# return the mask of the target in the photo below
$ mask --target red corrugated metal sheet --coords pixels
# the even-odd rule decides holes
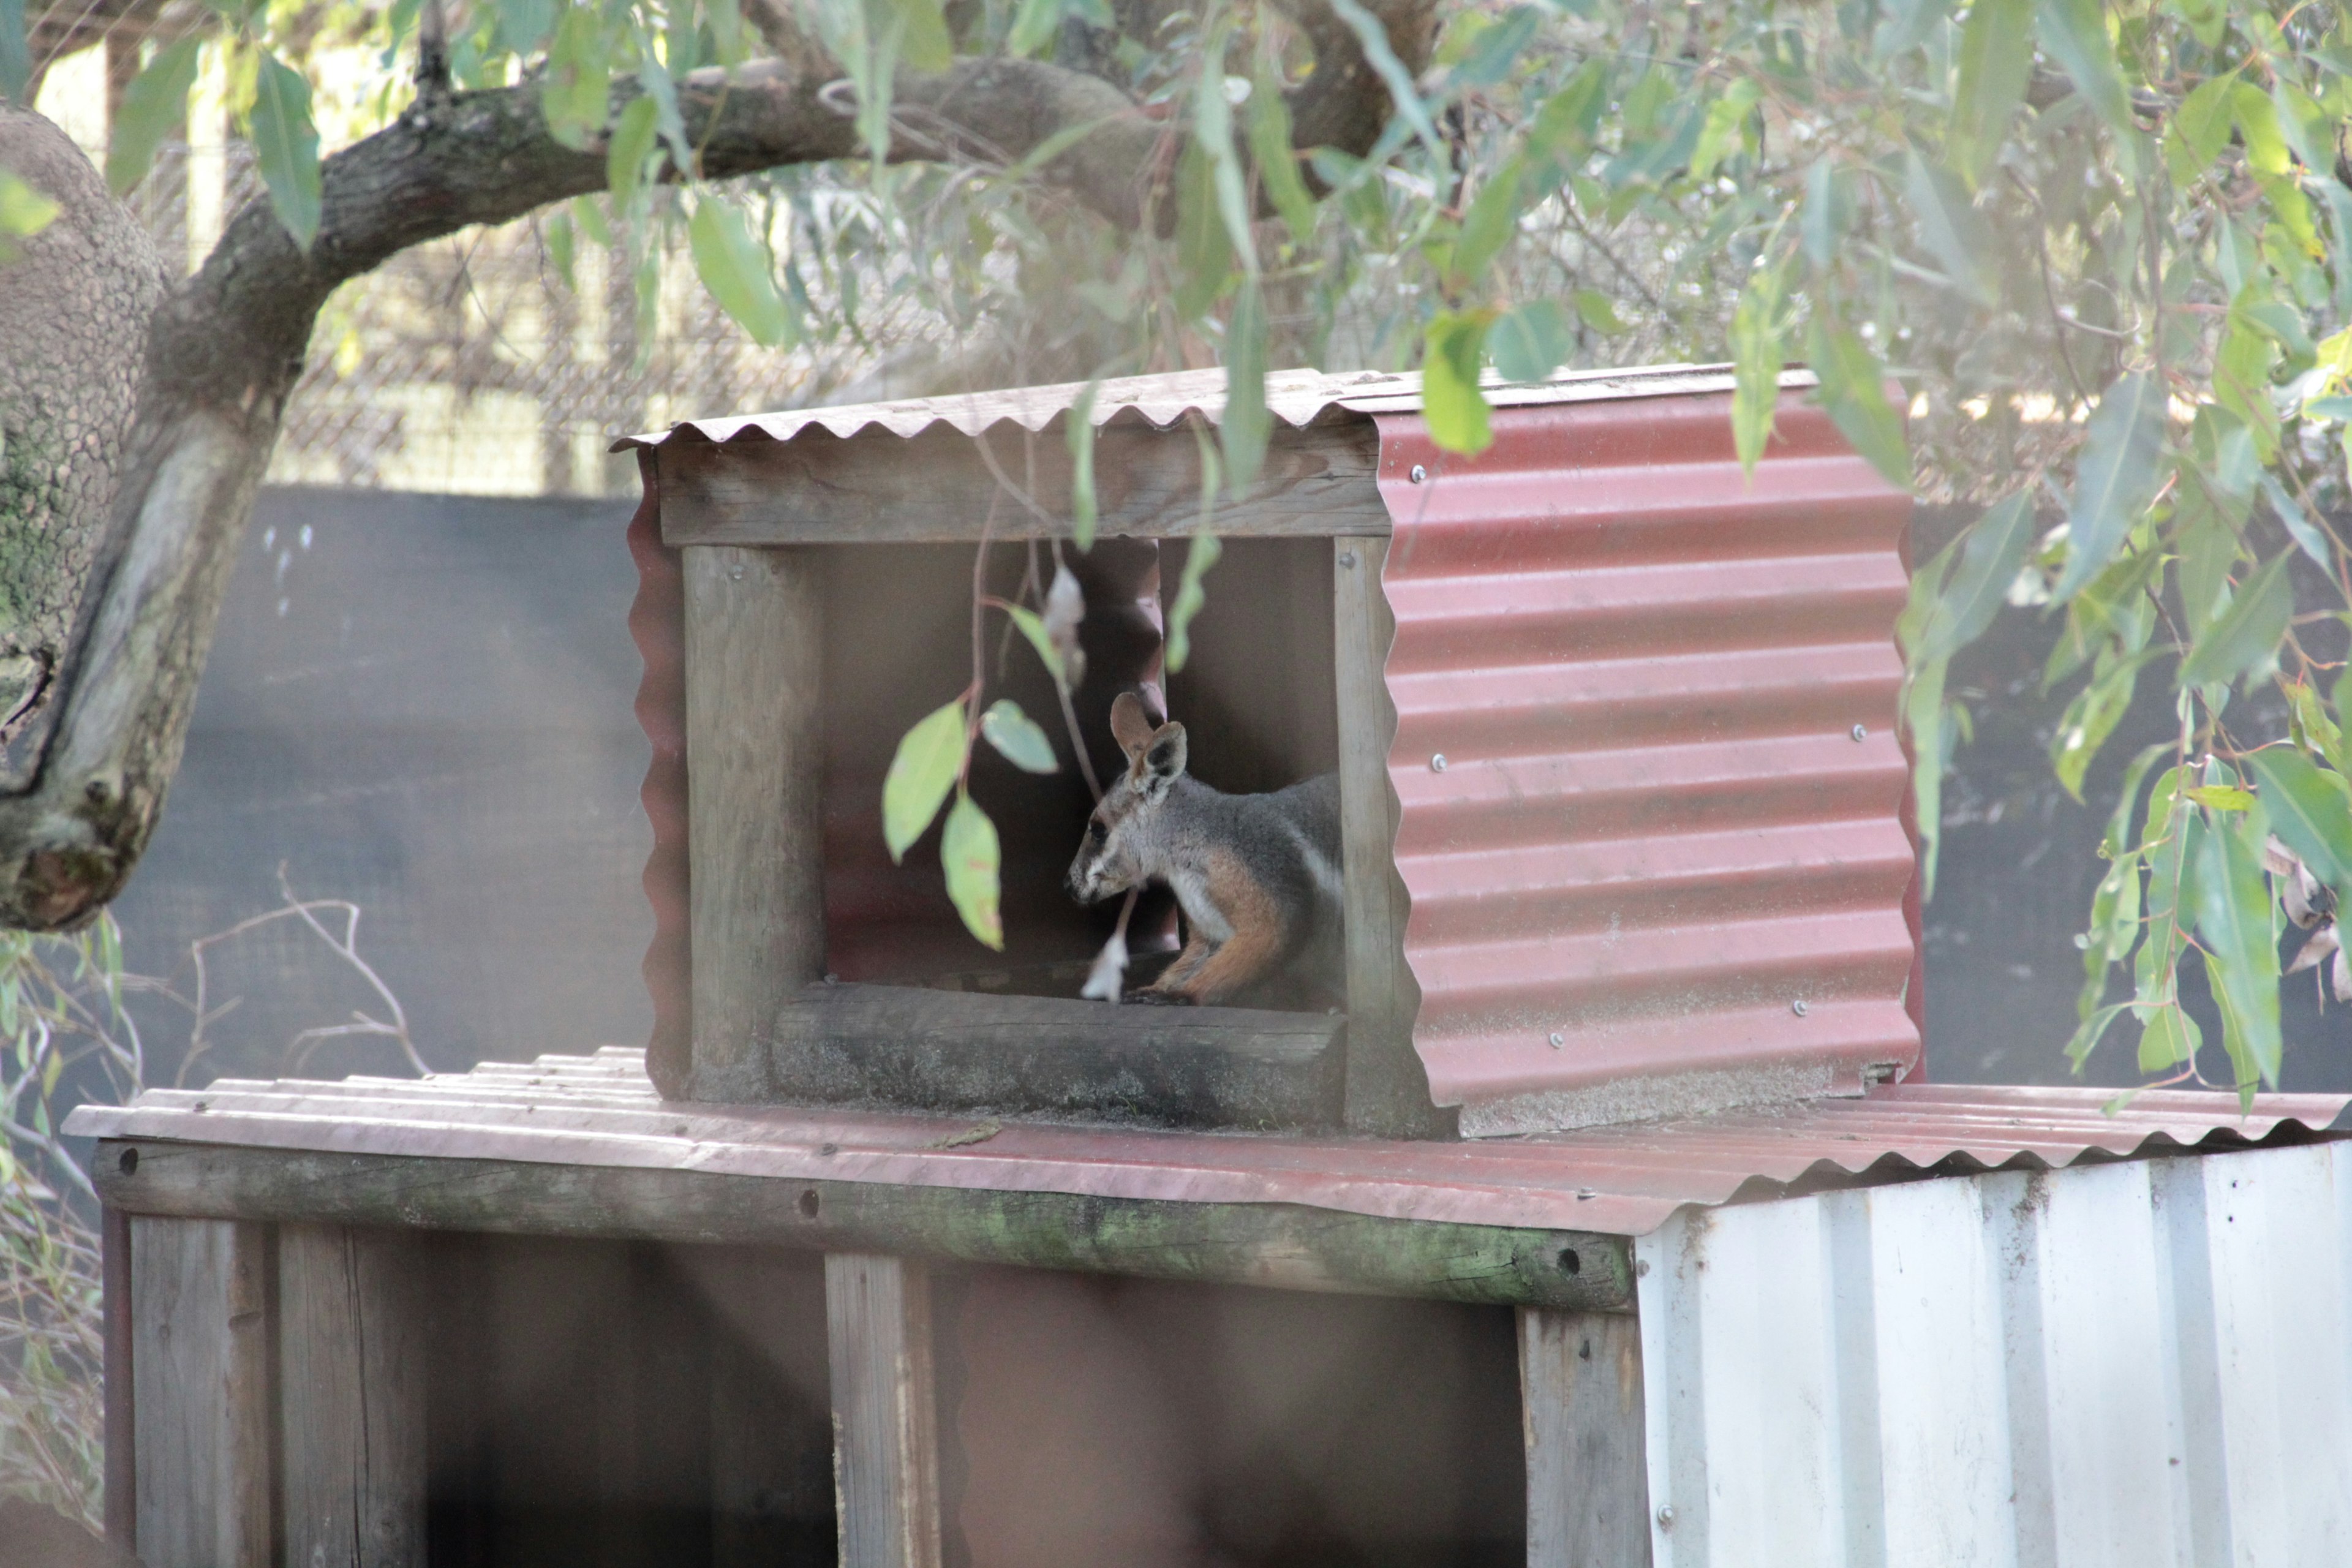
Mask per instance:
[[[1423,996],[1414,1037],[1438,1103],[1461,1106],[1465,1133],[1512,1132],[1859,1089],[1866,1078],[1916,1065],[1921,1038],[1905,1001],[1916,946],[1904,910],[1916,857],[1903,817],[1907,774],[1895,722],[1902,667],[1892,632],[1907,589],[1902,546],[1910,502],[1853,453],[1822,411],[1785,399],[1775,440],[1751,477],[1736,461],[1725,394],[1496,409],[1493,447],[1470,461],[1435,450],[1417,414],[1381,415],[1381,489],[1395,524],[1383,580],[1398,628],[1386,671],[1399,721],[1389,766],[1401,807],[1397,863],[1412,900],[1405,952]]]
[[[650,452],[639,458],[644,494],[627,531],[627,543],[639,572],[639,587],[627,620],[645,668],[634,710],[650,744],[651,757],[640,795],[654,839],[642,880],[655,920],[655,931],[642,966],[653,1006],[654,1023],[647,1052],[647,1066],[665,1092],[683,1093],[691,1067],[691,953],[685,687],[684,584],[678,551],[661,544],[657,471]]]
[[[2348,1102],[2344,1095],[2263,1095],[2242,1119],[2233,1094],[2149,1090],[2113,1117],[2102,1113],[2106,1090],[1898,1085],[1865,1096],[1530,1138],[1461,1143],[1395,1142],[1357,1138],[1242,1137],[775,1107],[729,1107],[662,1101],[646,1078],[640,1053],[609,1047],[591,1058],[551,1057],[413,1080],[216,1082],[201,1090],[150,1089],[127,1108],[83,1106],[67,1122],[68,1134],[403,1156],[700,1170],[717,1173],[1205,1203],[1280,1203],[1394,1218],[1641,1235],[1681,1207],[1769,1194],[1792,1182],[1869,1172],[1875,1177],[1959,1161],[1966,1168],[2061,1166],[2089,1157],[2223,1148],[2330,1126]]]

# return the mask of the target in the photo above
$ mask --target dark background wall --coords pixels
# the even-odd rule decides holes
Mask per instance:
[[[638,879],[650,842],[636,796],[647,753],[631,709],[640,668],[625,621],[635,578],[623,542],[626,503],[455,499],[351,490],[276,489],[257,508],[202,690],[184,764],[148,860],[118,906],[132,968],[188,983],[187,942],[275,907],[279,863],[301,895],[352,899],[364,909],[359,950],[406,1005],[418,1048],[436,1068],[644,1041],[651,1017],[637,968],[651,930]],[[2044,698],[2038,679],[2056,628],[2038,611],[2011,609],[1955,668],[1952,687],[1972,703],[1978,731],[1948,782],[1941,885],[1927,913],[1930,1074],[1946,1081],[2063,1082],[2082,967],[2073,942],[2103,866],[2095,852],[2124,760],[2172,728],[2169,699],[2154,671],[2076,805],[2055,784],[2044,752],[2072,684]],[[295,1034],[378,1005],[365,985],[306,930],[282,921],[213,948],[210,1003],[243,1000],[212,1027],[214,1053],[192,1076],[278,1074]],[[2352,1017],[2298,982],[2287,989],[2287,1089],[2352,1088]],[[140,1005],[166,1081],[188,1037],[184,1010],[153,997]],[[324,1047],[307,1067],[317,1073],[401,1070],[391,1047],[365,1042]],[[2128,1025],[2114,1029],[2088,1077],[2102,1085],[2136,1082]],[[1921,555],[1955,523],[1922,509]]]
[[[278,905],[278,865],[302,897],[351,899],[363,908],[358,949],[404,1004],[420,1052],[436,1068],[645,1040],[651,1016],[638,969],[652,927],[638,880],[651,840],[636,795],[648,754],[631,707],[641,668],[625,620],[636,580],[624,541],[628,502],[454,499],[361,490],[281,489],[264,493],[247,540],[201,690],[184,764],[149,856],[117,907],[131,968],[188,984],[187,943]],[[193,1076],[278,1074],[295,1034],[379,1005],[365,984],[298,922],[281,921],[211,950],[211,1005],[244,998],[210,1030],[218,1046]],[[152,997],[140,1008],[166,1082],[188,1037],[186,1013]],[[359,1042],[321,1049],[309,1071],[404,1071],[393,1047]]]

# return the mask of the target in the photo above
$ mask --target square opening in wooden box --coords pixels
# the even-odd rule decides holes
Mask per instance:
[[[1916,1066],[1923,1011],[1906,768],[1895,725],[1907,500],[1851,450],[1792,373],[1773,442],[1751,476],[1732,452],[1727,373],[1669,367],[1492,389],[1494,445],[1468,458],[1431,443],[1414,377],[1283,373],[1268,379],[1273,435],[1257,479],[1203,500],[1201,449],[1223,414],[1220,371],[686,424],[639,442],[648,496],[633,532],[646,584],[634,620],[649,670],[640,706],[657,752],[646,797],[656,826],[653,1071],[665,1092],[688,1098],[1057,1116],[1238,1129],[1332,1127],[1418,1136],[1522,1132],[1844,1092]],[[1078,747],[1107,787],[1127,764],[1108,719],[1121,692],[1184,724],[1191,777],[1245,795],[1334,773],[1336,961],[1195,1006],[1114,1005],[1079,996],[1118,907],[1085,907],[1063,887],[1094,811]],[[883,845],[884,777],[910,727],[974,690],[1036,720],[1056,769],[1030,774],[980,745],[966,783],[1000,839],[1002,952],[968,935],[943,883],[938,824],[895,862]],[[1087,671],[1066,714],[1041,661],[992,602],[1041,606],[1059,561],[1081,586]],[[1183,668],[1167,671],[1162,629],[1199,538],[1223,544]],[[1186,931],[1163,893],[1146,896],[1130,931],[1141,980]],[[1091,458],[1098,538],[1082,552],[1072,537],[1082,453]]]

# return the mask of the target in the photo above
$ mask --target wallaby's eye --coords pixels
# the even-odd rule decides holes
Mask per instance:
[[[1103,822],[1098,818],[1090,818],[1086,834],[1087,842],[1091,845],[1099,846],[1107,839],[1107,830]]]

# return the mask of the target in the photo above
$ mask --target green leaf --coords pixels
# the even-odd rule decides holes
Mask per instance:
[[[1034,56],[1052,45],[1058,31],[1064,9],[1063,0],[1022,0],[1004,44],[1008,52],[1023,58]]]
[[[2165,395],[2158,380],[2146,372],[2122,376],[2106,389],[2090,419],[2069,510],[2069,549],[2066,563],[2053,592],[2053,602],[2063,604],[2105,568],[2156,494],[2164,440]]]
[[[1447,269],[1451,284],[1457,294],[1475,292],[1494,258],[1517,232],[1524,163],[1515,156],[1488,176],[1465,215]]]
[[[2231,115],[2245,149],[2248,166],[2259,174],[2285,175],[2292,172],[2293,160],[2273,99],[2252,83],[2240,80],[2233,83],[2230,98]]]
[[[1872,39],[1873,56],[1881,60],[1887,60],[1918,47],[1945,18],[1950,9],[1950,0],[1891,0],[1882,8],[1886,16]]]
[[[567,5],[550,49],[541,88],[541,105],[551,134],[562,145],[583,151],[604,128],[607,119],[611,63],[602,20],[596,7],[582,5]]]
[[[121,107],[110,128],[106,166],[107,184],[118,196],[128,193],[144,177],[162,142],[186,119],[188,95],[195,81],[202,36],[191,33],[159,51],[125,89]]]
[[[2128,94],[2105,24],[2105,9],[2103,0],[2037,0],[2042,46],[2064,67],[2079,91],[2102,120],[2120,136],[2137,134]],[[2023,53],[2027,42],[2020,37],[2012,46]]]
[[[1297,244],[1306,245],[1314,237],[1318,219],[1318,206],[1300,173],[1297,155],[1292,144],[1292,123],[1278,80],[1262,68],[1255,78],[1248,105],[1247,136],[1251,155],[1265,192]]]
[[[316,236],[321,216],[321,184],[318,153],[319,137],[310,117],[310,89],[305,79],[266,51],[259,58],[250,128],[257,163],[278,218],[305,252]]]
[[[1689,164],[1690,177],[1701,181],[1709,177],[1717,163],[1740,147],[1743,130],[1761,98],[1761,88],[1754,79],[1744,77],[1733,82],[1722,94],[1708,105]]]
[[[2352,805],[2343,775],[2321,771],[2293,747],[2271,746],[2250,752],[2243,760],[2261,785],[2260,796],[2272,829],[2294,851],[2318,879],[2337,889],[2352,889]]]
[[[2209,828],[2198,851],[2197,929],[2208,953],[2208,969],[2224,1025],[2224,1045],[2235,1068],[2242,1103],[2248,1102],[2257,1081],[2276,1084],[2281,1051],[2278,986],[2280,966],[2272,921],[2272,897],[2261,864],[2261,847],[2268,828],[2260,813],[2248,813],[2230,826]]]
[[[556,0],[496,0],[496,41],[499,47],[519,57],[533,52],[556,22]]]
[[[1256,277],[1245,277],[1226,325],[1224,350],[1226,377],[1225,402],[1219,429],[1229,492],[1237,497],[1255,479],[1264,463],[1270,436],[1271,419],[1265,395],[1267,352],[1267,330],[1264,304]]]
[[[658,132],[658,107],[650,97],[640,96],[630,100],[620,114],[610,137],[607,153],[607,179],[616,215],[625,215],[644,176],[646,165],[654,149]]]
[[[988,947],[1000,951],[1004,947],[1000,900],[1001,851],[997,831],[989,817],[966,794],[960,793],[946,822],[941,842],[941,857],[948,893],[970,932]]]
[[[1609,296],[1597,289],[1588,288],[1575,290],[1570,297],[1579,316],[1591,330],[1604,335],[1618,335],[1631,329],[1616,313],[1613,302]]]
[[[24,0],[0,0],[0,94],[22,108],[31,108],[25,96],[32,71]]]
[[[2064,1053],[2074,1071],[2080,1075],[2085,1062],[2114,1019],[2128,1008],[2131,1004],[2120,1003],[2099,1008],[2084,1017],[2080,1026],[2064,1048]]]
[[[1050,774],[1058,772],[1058,763],[1048,735],[1010,699],[999,699],[982,714],[981,732],[999,753],[1017,767],[1034,774]]]
[[[574,237],[572,221],[568,211],[559,210],[548,219],[543,231],[545,247],[549,258],[567,289],[576,289],[574,276]]]
[[[2196,640],[2179,674],[2179,684],[2191,687],[2233,681],[2242,673],[2274,656],[2284,637],[2293,610],[2293,593],[2286,568],[2293,556],[2283,553],[2263,567],[2238,591],[2231,605]]]
[[[776,347],[786,342],[792,321],[774,281],[768,252],[749,231],[740,210],[714,195],[706,195],[698,201],[688,225],[689,248],[698,272],[708,289],[730,316],[762,346]]]
[[[1068,684],[1063,660],[1044,621],[1037,614],[1020,605],[1005,605],[1005,613],[1034,647],[1048,673],[1059,686],[1065,687]]]
[[[1937,597],[1920,635],[1920,645],[1910,656],[1918,662],[1947,658],[1979,637],[1994,619],[2033,539],[2035,518],[2030,492],[2019,491],[1990,507],[1965,532],[1960,554],[1943,593]]]
[[[1423,377],[1423,414],[1433,442],[1443,450],[1475,456],[1492,443],[1487,406],[1478,386],[1486,336],[1496,312],[1483,310],[1441,312],[1431,321],[1427,332]]]
[[[2168,165],[2177,184],[2187,184],[2212,167],[2231,136],[2237,72],[2233,70],[2207,79],[2190,91],[2172,115],[2164,141]]]
[[[1233,280],[1235,254],[1218,205],[1213,160],[1197,140],[1187,140],[1178,157],[1176,174],[1178,282],[1174,303],[1179,317],[1187,322],[1198,320]]]
[[[2032,0],[1974,0],[1958,40],[1958,74],[1946,154],[1952,166],[1971,186],[1980,184],[1988,174],[2023,98],[2032,68],[2032,50],[2023,46],[2032,11]]]
[[[1832,266],[1851,216],[1851,203],[1847,198],[1837,170],[1830,157],[1816,158],[1807,174],[1806,194],[1800,222],[1801,243],[1808,258],[1816,268],[1825,270]]]
[[[2169,7],[2187,21],[2199,43],[2207,49],[2217,49],[2221,45],[2228,30],[2229,7],[2225,0],[2169,0]]]
[[[2102,658],[2102,668],[2069,705],[2059,721],[2050,751],[2054,771],[2061,784],[2079,802],[2082,798],[2081,785],[2085,770],[2130,706],[2138,671],[2154,655],[2142,654],[2111,661]]]
[[[1885,367],[1859,336],[1843,325],[1816,315],[1811,330],[1811,367],[1820,381],[1816,397],[1857,452],[1874,466],[1889,483],[1907,492],[1911,487],[1910,463],[1902,418],[1885,398]]]
[[[1569,359],[1572,347],[1572,330],[1565,308],[1556,300],[1538,300],[1518,305],[1497,318],[1487,331],[1487,343],[1497,369],[1505,380],[1514,382],[1540,382]]]
[[[1197,532],[1189,543],[1178,594],[1170,608],[1165,642],[1165,667],[1171,675],[1181,672],[1190,656],[1190,625],[1205,604],[1204,576],[1222,555],[1222,543],[1213,533]]]
[[[1090,551],[1095,541],[1097,521],[1097,497],[1093,467],[1097,433],[1092,415],[1100,378],[1090,378],[1066,419],[1066,437],[1073,465],[1072,485],[1073,538],[1081,552]]]
[[[1940,795],[1947,757],[1943,700],[1948,662],[1941,659],[1914,666],[1904,692],[1903,717],[1912,744],[1915,814],[1920,847],[1919,858],[1923,901],[1933,898],[1940,837]]]
[[[1194,91],[1193,137],[1208,158],[1214,202],[1234,254],[1241,259],[1245,273],[1254,278],[1258,271],[1244,174],[1233,136],[1231,105],[1226,97],[1223,61],[1228,27],[1220,25],[1202,45],[1202,62]]]
[[[2201,1030],[2186,1010],[2177,1005],[2152,1010],[2144,1024],[2137,1054],[2137,1066],[2142,1072],[2159,1072],[2188,1063],[2202,1046]]]
[[[613,243],[613,235],[604,216],[602,205],[593,195],[582,195],[573,199],[569,207],[579,233],[595,244],[608,248]]]
[[[953,64],[953,40],[944,15],[941,0],[884,0],[893,14],[898,35],[896,57],[910,69],[929,73],[943,72]]]
[[[1998,275],[1990,257],[1990,238],[1960,181],[1946,171],[1932,167],[1915,152],[1906,155],[1906,197],[1915,217],[1921,243],[1935,256],[1959,291],[1977,303],[1989,306],[1998,302]]]
[[[2265,471],[2259,481],[2263,492],[2286,531],[2306,556],[2324,570],[2332,574],[2334,570],[2333,553],[2326,537],[2301,507],[2271,473]]]
[[[1735,311],[1731,332],[1735,381],[1731,415],[1736,450],[1744,473],[1751,475],[1773,432],[1783,359],[1780,329],[1783,276],[1780,268],[1768,266],[1753,269]]]
[[[968,737],[964,703],[960,698],[926,716],[901,737],[884,783],[883,807],[885,839],[894,863],[922,836],[937,815],[962,768]]]
[[[29,237],[47,227],[61,209],[58,203],[6,170],[0,167],[0,261],[11,260],[17,251],[9,243],[10,239]]]
[[[2182,791],[2183,796],[2210,810],[2226,813],[2244,812],[2252,809],[2258,798],[2252,793],[2234,785],[2217,784],[2189,787]]]
[[[1596,58],[1580,66],[1561,89],[1545,100],[1529,129],[1527,141],[1530,153],[1542,159],[1548,174],[1544,184],[1557,184],[1553,174],[1565,171],[1589,153],[1608,95],[1609,75],[1605,63]]]
[[[1388,88],[1398,110],[1433,155],[1443,161],[1446,156],[1443,142],[1411,73],[1395,54],[1382,22],[1356,0],[1329,0],[1332,10],[1357,37],[1368,62]]]

